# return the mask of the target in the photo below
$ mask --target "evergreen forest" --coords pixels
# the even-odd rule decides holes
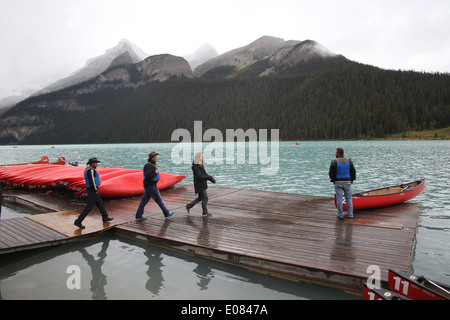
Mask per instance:
[[[406,71],[386,70],[353,62],[341,57],[331,59],[318,59],[262,77],[253,77],[261,63],[237,72],[221,68],[217,73],[231,75],[227,77],[215,77],[211,71],[206,78],[182,79],[173,79],[162,82],[151,82],[135,89],[102,89],[94,93],[74,94],[73,88],[32,98],[23,102],[3,115],[35,115],[36,125],[46,124],[40,131],[29,136],[19,143],[28,144],[115,143],[162,142],[170,141],[174,129],[183,128],[193,132],[194,121],[199,120],[203,121],[203,129],[216,128],[223,132],[227,129],[279,129],[280,140],[337,140],[383,138],[389,135],[414,130],[438,129],[450,126],[450,76],[446,74],[435,74]],[[60,108],[51,102],[70,100],[81,108]],[[46,101],[46,107],[36,107],[42,99]],[[9,144],[14,141],[2,141]]]

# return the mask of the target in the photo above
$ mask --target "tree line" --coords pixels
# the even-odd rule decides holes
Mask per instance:
[[[382,138],[392,134],[415,130],[437,129],[450,126],[450,75],[386,70],[340,59],[298,65],[281,73],[263,77],[239,77],[220,79],[173,79],[163,82],[152,82],[133,90],[101,90],[94,93],[72,96],[83,109],[60,109],[56,106],[46,110],[40,110],[30,102],[16,108],[14,112],[35,113],[50,117],[48,128],[27,137],[22,143],[27,144],[161,142],[170,141],[172,132],[178,128],[185,128],[193,132],[194,121],[203,120],[203,129],[216,128],[223,132],[227,129],[279,129],[280,140],[359,139]],[[48,102],[69,95],[69,90],[47,95]],[[244,70],[249,74],[253,70]]]

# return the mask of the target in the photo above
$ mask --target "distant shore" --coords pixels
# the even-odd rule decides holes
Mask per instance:
[[[394,134],[387,136],[383,138],[366,138],[362,137],[361,139],[348,139],[351,140],[365,140],[369,141],[384,140],[450,140],[450,127],[435,130],[413,131],[409,131],[402,133]],[[330,140],[300,140],[280,140],[280,142],[298,142],[298,143],[306,141],[332,141]],[[146,143],[178,143],[180,142],[168,141],[155,141],[151,142],[144,142]],[[1,146],[15,146],[13,147],[22,146],[19,144],[6,144]],[[142,144],[143,142],[134,142],[134,144]],[[121,143],[108,143],[111,144],[123,144]]]
[[[410,131],[389,136],[383,139],[390,140],[450,140],[450,127],[435,130],[415,131]]]

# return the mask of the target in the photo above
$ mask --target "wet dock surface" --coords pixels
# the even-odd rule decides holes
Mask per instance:
[[[118,235],[239,266],[285,277],[304,280],[361,292],[363,284],[371,274],[366,272],[369,266],[376,265],[381,269],[381,281],[386,282],[389,267],[408,272],[413,251],[420,206],[416,203],[406,203],[394,206],[356,212],[354,219],[336,220],[337,211],[332,198],[243,189],[210,186],[208,190],[209,199],[208,210],[213,215],[205,219],[201,214],[201,202],[187,213],[185,205],[196,197],[192,185],[180,185],[161,193],[167,207],[176,213],[167,220],[152,199],[145,208],[146,220],[135,220],[135,213],[141,197],[109,200],[104,199],[106,210],[114,218],[113,222],[102,224],[99,211],[95,207],[83,223],[87,228],[80,230],[72,224],[86,203],[69,197],[60,197],[53,195],[9,191],[4,194],[5,198],[14,199],[40,208],[48,213],[13,219],[0,220],[0,254],[71,241],[75,241],[82,236],[95,235],[111,229]],[[32,234],[47,235],[42,240]],[[28,237],[23,234],[26,227]]]

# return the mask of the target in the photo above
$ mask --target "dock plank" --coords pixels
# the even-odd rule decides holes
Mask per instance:
[[[74,225],[74,220],[78,217],[79,213],[68,211],[60,211],[56,212],[52,212],[44,214],[32,215],[25,217],[29,220],[32,220],[36,222],[68,237],[74,237],[104,231],[112,228],[122,221],[120,219],[116,219],[110,222],[102,222],[102,218],[97,215],[88,215],[83,222],[85,229],[80,229]]]
[[[24,218],[16,218],[12,219],[8,219],[0,220],[0,254],[3,254],[16,251],[35,248],[45,246],[49,246],[63,240],[67,240],[67,237],[42,225]]]

